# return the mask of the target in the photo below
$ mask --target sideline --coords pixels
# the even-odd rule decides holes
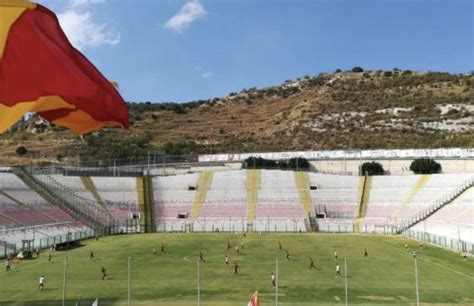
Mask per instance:
[[[433,264],[452,272],[470,279],[474,281],[474,277],[463,273],[454,269],[450,268],[446,266],[435,262],[429,259],[428,259],[426,255],[422,255],[424,256],[420,256],[419,259]],[[392,247],[393,248],[398,250],[403,253],[406,253],[403,249],[396,246],[384,240],[382,240],[382,242]],[[370,237],[368,237],[371,240],[376,241],[378,240],[373,239]]]

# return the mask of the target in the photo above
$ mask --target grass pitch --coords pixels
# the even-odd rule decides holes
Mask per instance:
[[[131,256],[131,289],[132,305],[167,305],[174,306],[197,305],[197,260],[199,252],[203,251],[205,262],[200,265],[201,293],[201,305],[245,305],[253,292],[258,289],[262,306],[275,304],[275,291],[272,287],[270,273],[275,271],[275,258],[279,259],[279,301],[281,305],[344,305],[344,257],[348,257],[348,288],[349,304],[368,305],[390,304],[395,305],[412,305],[416,303],[414,263],[410,251],[416,250],[418,257],[420,299],[422,304],[474,305],[474,261],[465,261],[458,255],[426,244],[422,250],[417,242],[403,238],[365,235],[323,234],[248,234],[245,239],[242,234],[155,234],[112,236],[83,242],[83,247],[67,252],[54,252],[51,264],[47,259],[47,252],[41,253],[40,258],[13,264],[11,272],[0,272],[0,305],[61,305],[62,299],[64,256],[68,257],[66,292],[67,305],[74,305],[81,296],[81,305],[91,305],[95,297],[99,298],[99,305],[127,305],[127,258]],[[234,276],[233,269],[224,264],[224,254],[228,254],[232,264],[236,260],[240,268],[238,276]],[[334,252],[338,249],[342,277],[336,278]],[[47,279],[46,289],[40,293],[37,287],[38,278],[42,275]],[[289,251],[290,261],[285,260],[285,252],[278,250],[278,241]],[[243,241],[244,247],[240,255],[235,254],[234,247]],[[105,280],[101,280],[101,266],[105,267],[109,275]],[[309,257],[315,260],[316,270],[309,270]],[[160,243],[165,245],[166,255],[160,252]],[[91,249],[96,257],[92,260],[88,259]],[[364,248],[368,251],[369,258],[363,258]],[[227,242],[233,247],[226,250]],[[409,247],[408,251],[403,247],[406,243]],[[154,247],[157,254],[152,253]]]

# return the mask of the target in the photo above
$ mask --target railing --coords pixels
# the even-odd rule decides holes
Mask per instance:
[[[18,176],[24,179],[38,191],[48,197],[51,202],[57,206],[68,212],[80,220],[93,227],[102,226],[107,226],[111,225],[113,221],[103,209],[93,203],[78,196],[59,183],[47,174],[43,174],[39,171],[35,172],[35,168],[29,168],[30,172],[29,172],[22,168],[15,169]]]
[[[316,219],[317,232],[342,233],[353,233],[357,232],[362,233],[381,234],[388,235],[393,235],[397,234],[397,227],[393,225],[387,224],[381,224],[357,225],[353,219],[351,219],[346,222],[334,221],[330,221],[326,220],[322,221]]]

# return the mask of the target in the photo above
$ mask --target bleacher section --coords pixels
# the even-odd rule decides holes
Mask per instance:
[[[419,215],[423,211],[438,203],[448,199],[453,193],[464,185],[466,181],[473,178],[474,174],[464,173],[457,174],[414,175],[406,176],[374,176],[373,178],[367,212],[365,219],[364,226],[370,231],[377,231],[377,227],[386,225],[391,226],[400,227]]]
[[[0,220],[0,227],[7,228],[18,226],[30,226],[57,223],[60,222],[72,222],[75,220],[59,208],[53,206],[47,202],[35,192],[27,187],[17,176],[11,173],[1,173],[0,178],[0,210],[2,218]]]
[[[157,227],[156,227],[158,231],[185,231],[188,220],[191,216],[197,191],[196,188],[199,175],[194,173],[192,174],[188,174],[173,176],[169,176],[155,177],[153,180],[153,188],[155,204],[155,212]],[[186,216],[186,217],[187,218],[178,219],[178,215]]]
[[[130,177],[80,177],[56,175],[51,175],[51,177],[65,187],[69,191],[84,199],[85,199],[98,206],[105,208],[108,213],[115,219],[129,219],[134,213],[138,214],[140,212],[138,202],[138,194],[136,184],[136,178]]]
[[[258,192],[258,200],[256,212],[256,218],[254,222],[254,231],[306,231],[305,218],[306,217],[303,205],[300,201],[300,195],[296,186],[294,171],[265,170],[261,170],[261,175],[260,188]]]
[[[247,196],[245,187],[246,183],[246,171],[238,171],[214,172],[212,182],[206,193],[206,197],[202,204],[200,214],[193,225],[193,231],[236,231],[241,232],[246,229],[247,209],[246,200],[247,202]]]
[[[296,187],[294,173],[290,171],[266,170],[257,171],[249,170],[228,170],[230,171],[214,172],[211,181],[210,186],[206,186],[208,180],[204,180],[203,174],[192,174],[162,177],[155,177],[154,182],[155,206],[157,221],[157,229],[163,231],[186,231],[186,224],[192,225],[192,231],[248,231],[247,225],[249,220],[253,220],[251,224],[254,231],[306,231],[305,212],[300,199],[300,195]],[[248,209],[255,206],[255,218]],[[188,216],[188,218],[178,219],[179,214]],[[193,217],[193,212],[197,214],[197,204],[199,208],[199,214]],[[197,188],[197,190],[189,190],[189,186]],[[205,189],[205,198],[202,194]]]
[[[98,194],[105,204],[108,210],[114,218],[125,219],[130,218],[132,214],[138,214],[140,211],[138,204],[138,195],[136,183],[136,178],[132,177],[91,177]]]
[[[453,201],[442,208],[425,221],[419,223],[412,228],[420,232],[424,232],[456,240],[457,239],[474,243],[474,186],[468,189]]]
[[[7,241],[10,243],[18,243],[22,239],[32,239],[33,236],[38,239],[59,233],[83,228],[83,225],[65,212],[49,203],[23,183],[14,173],[0,173],[0,241]]]
[[[359,177],[353,176],[335,175],[315,173],[309,173],[310,181],[311,186],[318,188],[315,190],[311,190],[311,195],[315,211],[325,212],[327,217],[332,218],[354,218],[357,216],[358,202]]]

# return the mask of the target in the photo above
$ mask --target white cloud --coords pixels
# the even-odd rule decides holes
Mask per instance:
[[[207,12],[198,0],[191,0],[183,5],[183,6],[179,12],[167,21],[165,28],[173,30],[180,32],[190,25],[194,21],[207,15]]]
[[[205,72],[201,74],[201,77],[207,79],[205,78],[210,78],[215,76],[215,73],[211,72]]]
[[[112,32],[108,29],[107,24],[95,21],[92,14],[88,11],[81,11],[73,9],[70,9],[62,13],[58,14],[58,17],[62,28],[72,44],[78,49],[83,50],[89,47],[94,47],[102,45],[117,45],[120,41],[120,35]],[[94,1],[100,1],[98,0],[89,0],[89,2]],[[73,0],[76,1],[86,1],[84,0]]]
[[[99,3],[103,3],[107,0],[70,0],[69,3],[70,1],[69,5],[72,7],[77,7],[86,5],[90,5]]]

